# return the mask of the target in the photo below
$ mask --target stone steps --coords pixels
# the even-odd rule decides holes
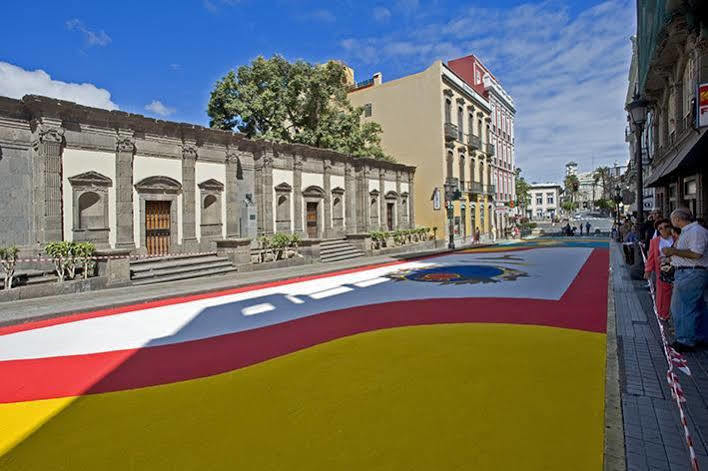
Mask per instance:
[[[57,282],[57,277],[56,273],[52,271],[37,270],[33,270],[16,270],[13,282],[13,287],[22,286],[41,284],[44,283]],[[4,276],[0,278],[0,290],[4,289]],[[81,277],[80,276],[79,270],[77,270],[77,278]]]
[[[131,262],[131,280],[134,285],[138,285],[218,275],[234,272],[238,271],[227,257],[220,257],[215,254],[205,255],[177,255],[173,257],[168,256],[155,259],[144,259]]]
[[[329,240],[321,242],[320,247],[320,261],[324,263],[340,261],[362,257],[365,254],[360,250],[354,247],[344,239],[337,239],[333,240]]]

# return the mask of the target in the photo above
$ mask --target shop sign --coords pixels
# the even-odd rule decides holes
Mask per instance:
[[[704,83],[698,85],[698,98],[697,103],[698,127],[708,127],[708,83]]]

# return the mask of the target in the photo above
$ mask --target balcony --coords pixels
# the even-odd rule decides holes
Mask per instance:
[[[467,192],[473,194],[484,194],[482,182],[467,181]]]
[[[494,156],[495,154],[495,145],[491,144],[485,144],[485,153],[490,156]]]
[[[444,132],[445,140],[447,141],[456,139],[458,135],[458,130],[456,125],[448,122],[444,124]]]
[[[492,184],[488,184],[487,186],[486,184],[486,194],[493,196],[497,195],[496,194],[496,185]]]
[[[473,134],[468,134],[468,147],[472,150],[477,150],[481,148],[481,141],[480,137]]]

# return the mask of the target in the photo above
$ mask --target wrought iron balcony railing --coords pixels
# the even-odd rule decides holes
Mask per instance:
[[[481,141],[480,137],[473,134],[468,134],[468,147],[473,150],[477,150],[481,148]]]
[[[458,132],[457,127],[456,125],[452,123],[446,122],[444,126],[444,130],[445,140],[454,140],[457,138]]]
[[[486,144],[485,147],[485,152],[490,156],[494,156],[495,154],[495,146],[492,144]]]

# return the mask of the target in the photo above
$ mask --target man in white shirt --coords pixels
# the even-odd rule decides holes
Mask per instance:
[[[679,208],[671,213],[671,221],[673,225],[681,229],[681,234],[674,247],[667,247],[662,250],[664,255],[671,256],[671,265],[675,267],[675,273],[671,305],[671,312],[676,333],[676,341],[671,345],[678,351],[691,351],[699,344],[705,344],[708,340],[708,315],[704,298],[704,293],[708,285],[708,231],[696,222],[692,222],[693,216],[688,208]]]

